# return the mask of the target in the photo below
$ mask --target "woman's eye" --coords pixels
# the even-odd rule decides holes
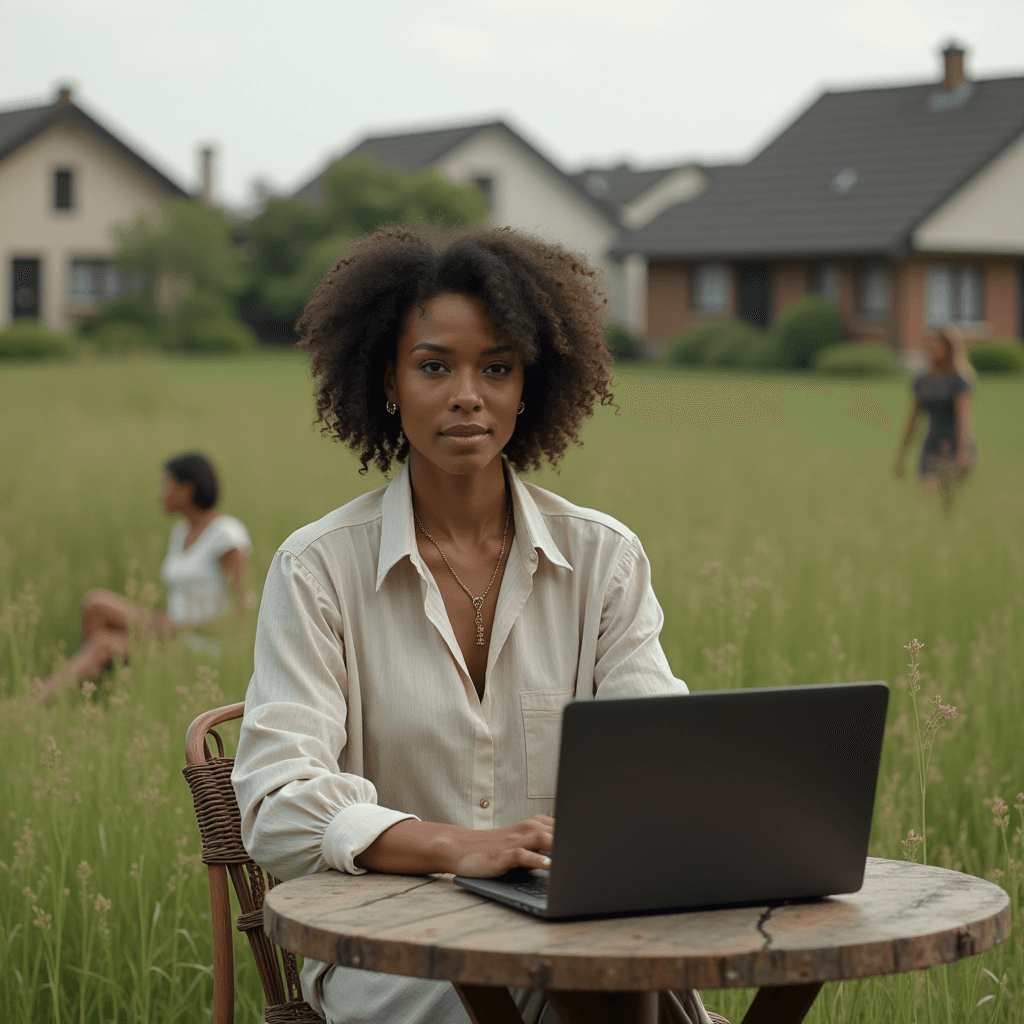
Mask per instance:
[[[425,371],[430,373],[443,372],[446,368],[445,364],[437,360],[427,360],[422,363],[420,368]]]
[[[512,368],[508,364],[502,363],[489,364],[485,372],[490,374],[503,375],[510,373]]]

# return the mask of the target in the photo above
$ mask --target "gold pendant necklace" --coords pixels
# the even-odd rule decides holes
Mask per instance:
[[[509,501],[505,519],[501,549],[497,563],[489,584],[481,596],[474,596],[459,577],[439,544],[424,527],[414,509],[413,513],[416,526],[430,542],[434,544],[455,579],[470,599],[475,609],[476,643],[479,647],[485,645],[484,628],[482,613],[482,606],[496,579],[505,551],[508,529],[512,513],[512,505]]]

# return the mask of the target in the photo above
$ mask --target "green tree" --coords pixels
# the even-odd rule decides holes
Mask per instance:
[[[356,237],[385,224],[414,221],[449,227],[473,225],[485,219],[489,210],[486,198],[475,186],[454,184],[432,169],[410,176],[363,159],[345,159],[334,164],[327,172],[326,186],[327,198],[322,209],[315,209],[299,198],[271,199],[263,213],[249,227],[250,254],[255,282],[255,305],[281,319],[294,319],[321,279]]]
[[[118,242],[118,263],[129,277],[140,272],[150,295],[163,277],[185,279],[189,285],[230,297],[237,296],[248,283],[245,255],[232,237],[232,225],[224,213],[187,199],[167,201],[158,214],[141,214],[128,223],[115,228],[115,237]]]

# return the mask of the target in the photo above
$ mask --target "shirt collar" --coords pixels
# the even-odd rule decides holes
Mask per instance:
[[[390,569],[404,557],[409,557],[422,577],[423,571],[417,547],[408,465],[404,463],[395,479],[386,487],[382,503],[382,530],[375,590],[379,590]],[[521,550],[526,552],[532,568],[536,566],[536,552],[541,552],[554,565],[572,571],[572,567],[552,539],[542,515],[530,491],[506,462],[505,469],[511,490],[516,528]]]

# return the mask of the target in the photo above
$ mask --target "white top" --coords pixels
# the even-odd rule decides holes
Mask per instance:
[[[516,530],[496,603],[482,701],[478,696],[452,629],[439,589],[417,548],[408,471],[404,466],[392,484],[358,498],[286,539],[271,564],[260,607],[254,664],[232,777],[241,812],[243,844],[255,861],[282,879],[331,868],[356,873],[355,858],[392,824],[409,817],[481,829],[501,827],[553,810],[562,706],[571,698],[686,693],[685,684],[673,676],[659,641],[664,616],[650,584],[650,565],[636,536],[618,521],[519,480],[509,471]],[[303,972],[304,995],[329,1014],[343,1007],[345,1021],[466,1020],[450,985],[337,968],[333,971],[322,1002],[312,988],[318,965],[307,959]],[[452,1017],[430,999],[443,988],[455,1001]]]
[[[161,568],[161,577],[168,590],[168,618],[173,622],[183,624],[197,624],[215,617],[230,608],[230,597],[219,558],[230,550],[239,549],[248,554],[252,547],[248,531],[242,522],[233,516],[222,514],[211,520],[191,545],[185,550],[184,543],[189,531],[188,521],[180,521],[172,528],[166,557]]]

